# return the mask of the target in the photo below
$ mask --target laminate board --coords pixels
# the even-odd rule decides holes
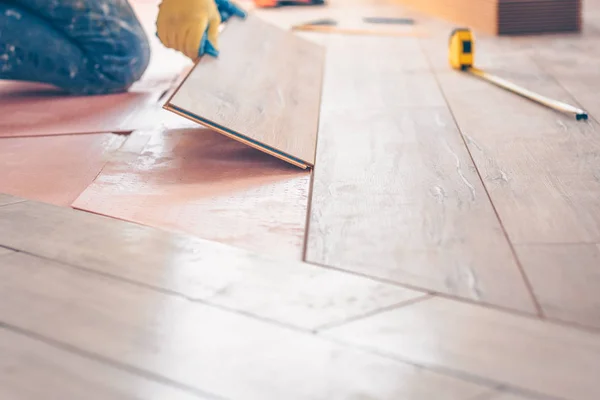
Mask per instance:
[[[7,400],[72,399],[103,400],[107,399],[122,400],[135,400],[139,399],[156,400],[162,399],[183,400],[207,400],[215,398],[186,391],[106,364],[98,361],[63,350],[43,342],[0,328],[0,398]]]
[[[62,206],[69,206],[93,181],[111,156],[125,140],[124,136],[107,133],[102,134],[34,137],[20,138],[0,138],[0,163],[2,171],[0,175],[0,191],[12,195],[54,204]]]
[[[207,129],[180,130],[134,131],[120,151],[105,167],[95,180],[73,203],[73,207],[79,209],[156,227],[187,233],[266,254],[299,260],[302,256],[308,201],[310,174],[286,163]]]
[[[532,284],[534,292],[546,317],[600,329],[600,294],[597,289],[600,284],[600,248],[595,244],[571,244],[567,245],[554,244],[550,245],[526,245],[516,246],[516,251],[523,267]]]
[[[315,336],[281,327],[140,287],[55,265],[50,261],[18,253],[8,262],[0,258],[0,294],[5,301],[0,303],[0,321],[103,359],[185,387],[226,398],[285,399],[342,399],[357,398],[396,399],[456,399],[473,397],[488,388],[348,347],[339,345]],[[50,322],[60,315],[60,324]]]
[[[185,298],[213,304],[282,323],[308,329],[315,329],[324,325],[332,325],[391,306],[421,297],[422,293],[336,271],[289,260],[283,261],[185,235],[169,233],[161,230],[69,209],[38,203],[26,202],[0,208],[0,245],[54,260],[74,266],[178,295]]]
[[[470,76],[456,72],[439,72],[438,76],[443,90],[462,133],[465,137],[473,157],[509,237],[515,244],[597,242],[600,236],[600,183],[596,172],[600,158],[600,140],[597,123],[593,120],[584,122],[534,103]],[[549,97],[579,105],[552,77],[545,73],[524,54],[510,66],[507,61],[497,68],[497,74],[512,82]]]
[[[600,335],[531,318],[447,299],[434,298],[416,303],[411,306],[389,311],[327,331],[326,335],[350,344],[364,347],[427,367],[454,371],[511,388],[518,393],[546,395],[553,399],[592,400],[597,399],[600,393],[597,380],[600,363]]]
[[[353,51],[365,38],[332,37],[329,42],[321,121],[305,259],[310,262],[328,265],[433,291],[527,312],[534,312],[534,305],[503,232],[459,133],[437,87],[433,84],[421,87],[396,84],[393,75],[401,76],[400,82],[410,79],[411,65],[424,65],[423,54],[416,52],[414,61],[403,62],[400,53],[370,50],[371,58]],[[369,70],[371,85],[357,88],[353,82],[363,76],[362,70]],[[425,81],[434,79],[432,74],[421,71]],[[408,101],[413,95],[418,101],[412,105]],[[372,63],[373,58],[387,61]],[[426,94],[416,94],[425,88]]]
[[[324,59],[324,48],[264,21],[250,12],[245,20],[233,18],[227,22],[219,40],[221,52],[218,58],[202,57],[166,104],[166,108],[250,146],[303,168],[314,166]]]

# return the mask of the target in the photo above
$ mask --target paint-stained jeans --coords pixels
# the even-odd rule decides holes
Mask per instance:
[[[73,94],[102,94],[123,92],[139,79],[147,67],[150,56],[149,41],[127,0],[0,0],[0,79],[40,82],[51,84]]]

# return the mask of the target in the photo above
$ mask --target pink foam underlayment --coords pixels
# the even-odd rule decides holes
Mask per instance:
[[[175,130],[136,131],[130,135],[113,159],[109,161],[96,179],[71,206],[75,208],[155,227],[181,232],[259,252],[287,258],[301,259],[302,255],[308,200],[310,172],[301,170],[286,163],[207,129],[196,128]]]
[[[155,20],[158,10],[158,0],[139,0],[131,2],[146,32],[151,45],[151,60],[149,66],[142,77],[127,93],[101,96],[68,96],[56,88],[46,85],[26,82],[0,81],[0,109],[2,113],[0,120],[0,137],[42,136],[47,135],[106,132],[130,132],[137,129],[148,129],[158,127],[180,128],[193,126],[193,123],[162,109],[165,98],[164,93],[173,90],[178,80],[191,68],[192,62],[180,53],[164,47],[155,35]]]
[[[0,138],[0,162],[2,170],[0,174],[0,192],[38,201],[49,203],[61,206],[69,206],[94,180],[114,151],[124,143],[126,135],[102,134],[53,136],[14,138]]]

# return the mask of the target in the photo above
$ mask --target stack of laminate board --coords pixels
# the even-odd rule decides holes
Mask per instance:
[[[420,11],[458,23],[483,32],[499,35],[509,35],[564,32],[579,32],[581,28],[581,16],[582,0],[397,0],[401,3]]]

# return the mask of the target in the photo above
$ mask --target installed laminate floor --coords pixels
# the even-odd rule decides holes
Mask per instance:
[[[312,172],[301,172],[263,154],[205,131],[162,129],[134,132],[118,150],[112,149],[101,174],[75,202],[76,210],[7,194],[0,196],[0,398],[24,400],[44,398],[140,399],[507,400],[596,400],[600,398],[600,146],[598,95],[600,78],[594,63],[600,59],[600,0],[584,0],[584,34],[507,38],[477,35],[477,65],[527,87],[588,109],[592,119],[580,123],[448,68],[447,41],[452,25],[404,10],[391,1],[334,0],[325,8],[281,8],[257,13],[283,27],[323,15],[331,18],[349,8],[354,16],[413,16],[428,37],[394,37],[300,33],[327,48],[316,165]],[[41,171],[60,156],[28,164]],[[191,229],[164,225],[165,216]],[[107,209],[119,219],[100,216]]]

